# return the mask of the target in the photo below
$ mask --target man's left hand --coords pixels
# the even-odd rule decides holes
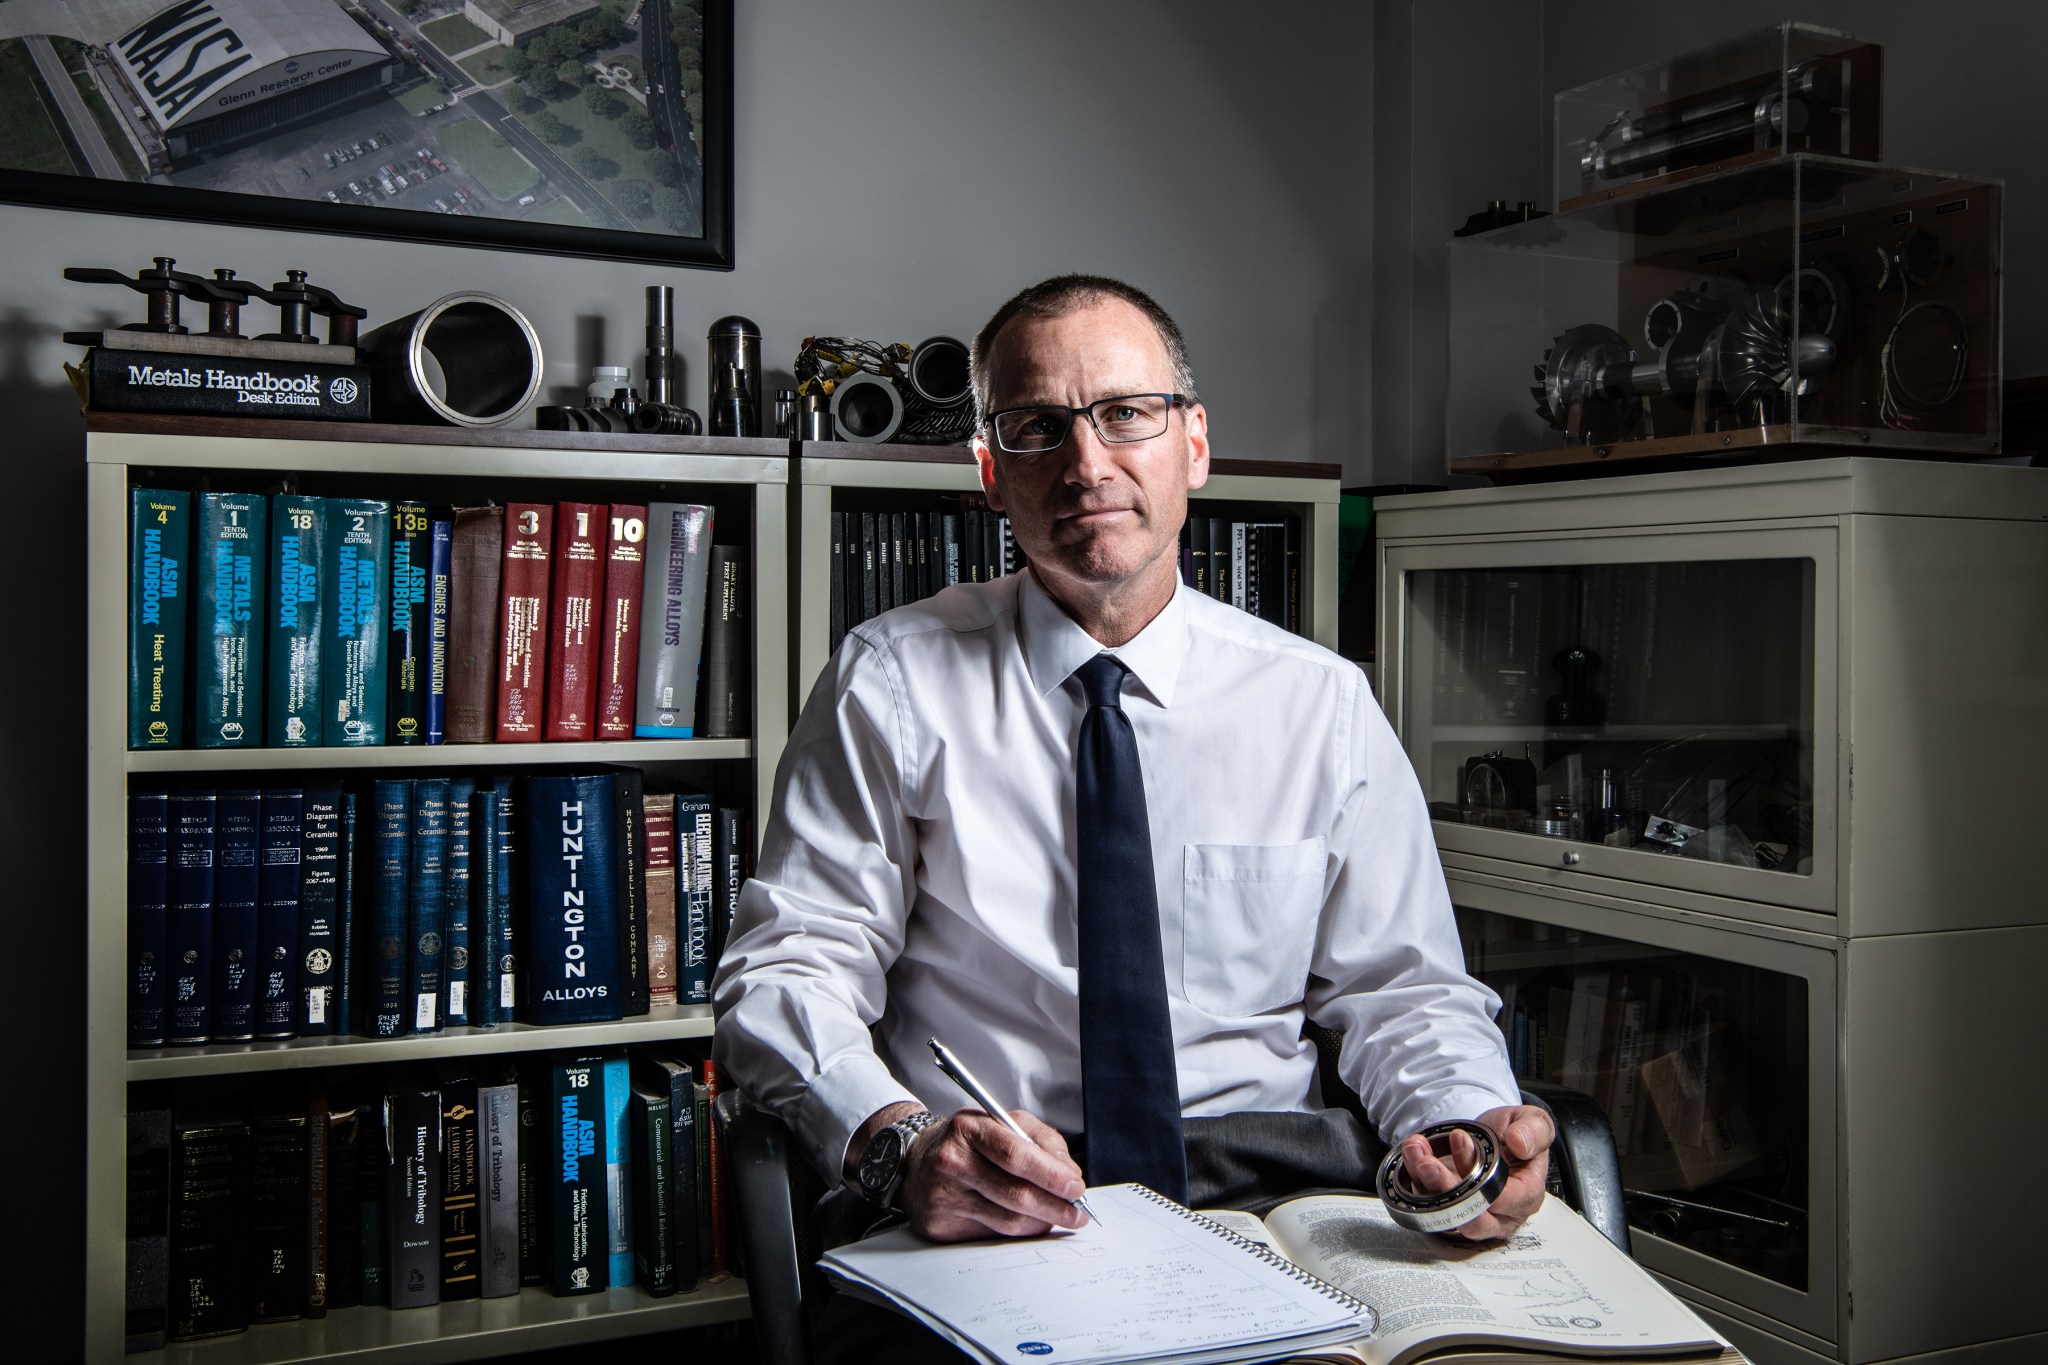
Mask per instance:
[[[1536,1210],[1544,1199],[1550,1147],[1556,1134],[1552,1116],[1539,1106],[1503,1106],[1483,1113],[1475,1120],[1493,1133],[1508,1162],[1510,1174],[1505,1189],[1483,1214],[1446,1235],[1476,1242],[1502,1241],[1513,1234]],[[1429,1141],[1417,1133],[1407,1137],[1400,1146],[1408,1179],[1416,1190],[1438,1193],[1453,1188],[1476,1161],[1476,1145],[1469,1134],[1455,1131],[1449,1138],[1449,1162],[1433,1154]]]

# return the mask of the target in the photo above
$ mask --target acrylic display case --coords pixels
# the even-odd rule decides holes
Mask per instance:
[[[1797,23],[1785,23],[1743,34],[1705,49],[1649,63],[1554,96],[1554,182],[1560,211],[1665,186],[1687,178],[1796,152],[1809,152],[1874,161],[1881,156],[1882,48],[1833,30]]]
[[[2002,184],[1996,180],[1799,153],[1451,241],[1446,448],[1451,472],[1507,479],[1573,471],[1563,467],[1706,463],[1876,449],[1930,455],[1995,454],[2000,441]]]

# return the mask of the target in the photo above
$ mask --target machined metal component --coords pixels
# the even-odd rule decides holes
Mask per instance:
[[[830,394],[830,411],[838,440],[868,444],[886,442],[895,436],[904,419],[905,405],[894,380],[860,370],[839,380]]]
[[[328,340],[331,344],[351,346],[356,345],[359,322],[367,316],[367,309],[346,303],[330,289],[308,283],[308,271],[288,268],[286,280],[275,283],[269,290],[257,289],[252,291],[280,308],[280,324],[277,332],[260,334],[259,339],[314,344],[321,340],[312,330],[314,316],[326,316],[329,326]]]
[[[698,413],[690,408],[666,402],[646,402],[635,407],[629,419],[632,431],[643,433],[696,435],[702,434],[702,422]]]
[[[533,326],[514,306],[490,294],[452,293],[421,310],[378,327],[363,336],[358,345],[377,380],[372,391],[376,420],[481,427],[504,423],[525,408],[539,390],[543,371],[541,347]]]
[[[1838,96],[1841,82],[1831,64],[1815,63],[1793,68],[1786,75],[1642,116],[1616,118],[1587,149],[1580,160],[1586,178],[1612,179],[1693,165],[1748,150],[1762,149],[1805,134],[1815,110],[1825,110]]]
[[[646,405],[666,405],[672,403],[672,381],[673,287],[665,285],[646,286]]]

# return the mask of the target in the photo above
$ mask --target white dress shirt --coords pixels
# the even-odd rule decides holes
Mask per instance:
[[[934,1066],[925,1040],[937,1036],[1002,1100],[1071,1133],[1082,1124],[1077,988],[1074,749],[1086,703],[1072,671],[1102,649],[1025,572],[990,583],[958,586],[854,628],[815,687],[782,758],[756,876],[745,886],[714,986],[717,1060],[750,1095],[789,1122],[821,1171],[838,1173],[852,1133],[879,1108],[909,1098],[947,1114],[969,1102]],[[1184,1114],[1317,1109],[1314,1046],[1300,1037],[1305,1017],[1345,1031],[1340,1068],[1389,1142],[1430,1123],[1519,1102],[1488,989],[1467,975],[1420,787],[1358,668],[1327,650],[1183,586],[1160,615],[1116,654],[1132,673],[1122,693],[1144,771],[1167,990]]]

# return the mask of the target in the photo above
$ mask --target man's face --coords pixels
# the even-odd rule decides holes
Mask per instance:
[[[981,478],[991,506],[1009,516],[1013,533],[1042,583],[1070,606],[1139,585],[1167,596],[1178,573],[1178,535],[1185,519],[1188,492],[1206,482],[1209,452],[1204,409],[1196,405],[1170,413],[1165,432],[1131,443],[1105,443],[1084,415],[1076,416],[1065,443],[1053,451],[1019,455],[997,449],[991,436],[975,440]],[[1158,332],[1142,312],[1119,299],[1108,299],[1055,318],[1015,317],[999,332],[991,351],[991,412],[1043,402],[1078,407],[1112,396],[1173,391],[1172,365]]]

